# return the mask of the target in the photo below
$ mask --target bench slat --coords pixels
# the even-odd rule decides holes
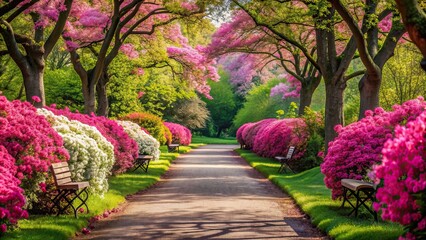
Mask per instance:
[[[57,180],[61,180],[66,178],[70,178],[71,177],[71,173],[69,171],[64,173],[59,174],[55,174],[55,176]]]
[[[350,189],[354,191],[358,191],[360,189],[365,189],[367,188],[374,189],[374,184],[371,183],[358,180],[350,179],[342,179],[341,182],[342,186],[343,186]]]
[[[52,169],[55,174],[59,174],[63,173],[68,172],[70,171],[68,165],[67,167],[63,167],[54,169]]]
[[[72,182],[71,178],[64,178],[66,179],[56,180],[57,187],[59,187],[61,185]]]

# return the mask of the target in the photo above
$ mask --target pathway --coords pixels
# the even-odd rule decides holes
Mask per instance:
[[[208,145],[193,150],[176,160],[165,179],[154,188],[133,197],[123,211],[115,216],[100,221],[90,235],[83,236],[79,239],[325,239],[297,209],[291,199],[258,173],[232,151],[237,146],[225,145]]]

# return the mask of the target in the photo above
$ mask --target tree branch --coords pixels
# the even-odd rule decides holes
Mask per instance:
[[[72,6],[73,0],[65,0],[65,5],[67,9],[59,14],[59,16],[54,28],[46,41],[44,45],[44,50],[45,50],[43,58],[46,59],[59,39],[63,31]]]

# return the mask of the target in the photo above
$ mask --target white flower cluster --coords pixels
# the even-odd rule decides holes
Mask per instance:
[[[143,131],[139,125],[130,121],[117,121],[124,129],[127,134],[138,143],[139,151],[140,154],[144,154],[151,155],[155,158],[153,159],[159,159],[160,155],[160,144],[155,138]]]
[[[68,161],[73,181],[89,181],[91,193],[97,194],[102,196],[108,189],[108,181],[107,177],[110,175],[112,167],[115,161],[114,154],[114,146],[94,127],[87,125],[75,120],[70,120],[64,116],[58,116],[45,109],[38,109],[38,113],[45,116],[54,128],[63,139],[65,148],[67,149],[70,155],[70,160]]]

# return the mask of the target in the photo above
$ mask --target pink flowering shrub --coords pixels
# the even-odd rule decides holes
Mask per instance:
[[[416,120],[408,123],[406,127],[397,126],[395,130],[395,138],[386,142],[382,151],[383,157],[383,161],[374,171],[376,178],[384,180],[384,186],[378,189],[376,196],[379,203],[375,203],[375,210],[382,210],[382,219],[389,220],[407,226],[408,232],[406,236],[409,239],[416,239],[416,234],[420,239],[426,235],[426,205],[425,201],[426,197],[426,134],[426,112],[423,112]]]
[[[293,156],[292,161],[298,161],[304,154],[304,153],[309,135],[307,127],[303,119],[297,118],[291,118],[289,119],[283,119],[270,122],[266,127],[256,135],[254,142],[253,151],[260,156],[265,157],[286,156],[289,146],[296,146],[296,151]]]
[[[0,95],[0,143],[15,160],[16,170],[15,175],[21,182],[20,186],[24,189],[27,202],[30,207],[32,202],[37,201],[37,192],[40,192],[40,183],[45,181],[45,176],[51,163],[65,161],[69,160],[69,154],[63,146],[63,140],[50,125],[44,117],[38,115],[36,109],[29,102],[14,101],[10,102],[4,97]]]
[[[89,115],[78,113],[72,113],[68,108],[64,109],[47,108],[51,111],[57,115],[61,115],[65,116],[71,120],[76,120],[88,125],[96,127],[99,131],[114,147],[114,151],[115,161],[114,165],[112,169],[112,174],[117,174],[122,173],[133,167],[134,161],[138,155],[138,146],[135,140],[129,137],[122,127],[118,123],[103,116]]]
[[[172,142],[174,143],[178,143],[182,145],[186,145],[186,146],[190,144],[192,139],[192,135],[190,130],[184,126],[179,124],[168,122],[164,122],[164,125],[169,129],[172,134]]]
[[[247,127],[244,137],[244,141],[245,143],[246,149],[253,149],[255,139],[258,133],[261,133],[263,129],[271,123],[278,120],[273,118],[271,119],[264,119],[255,123]]]
[[[376,108],[374,112],[370,111],[365,112],[366,117],[359,121],[351,124],[345,127],[339,125],[334,128],[338,134],[334,141],[330,142],[327,155],[321,165],[321,171],[325,176],[324,181],[327,187],[332,189],[332,198],[335,199],[341,197],[343,193],[340,181],[345,178],[357,179],[359,180],[367,177],[367,174],[371,169],[374,164],[380,163],[382,158],[381,153],[385,142],[392,137],[395,126],[399,124],[405,124],[415,119],[426,108],[426,102],[421,98],[408,101],[401,105],[395,105],[392,112],[386,112],[380,108]]]
[[[8,154],[7,150],[2,146],[0,146],[0,237],[2,232],[6,232],[8,225],[16,224],[17,220],[21,218],[26,218],[28,215],[26,211],[23,208],[25,204],[24,191],[23,189],[19,187],[21,182],[16,176],[17,168],[15,165],[15,160],[12,156]]]
[[[236,138],[239,143],[243,146],[245,146],[245,142],[243,136],[243,132],[247,131],[246,130],[246,128],[248,128],[253,124],[255,123],[246,123],[244,124],[240,127],[238,129],[236,133]]]

